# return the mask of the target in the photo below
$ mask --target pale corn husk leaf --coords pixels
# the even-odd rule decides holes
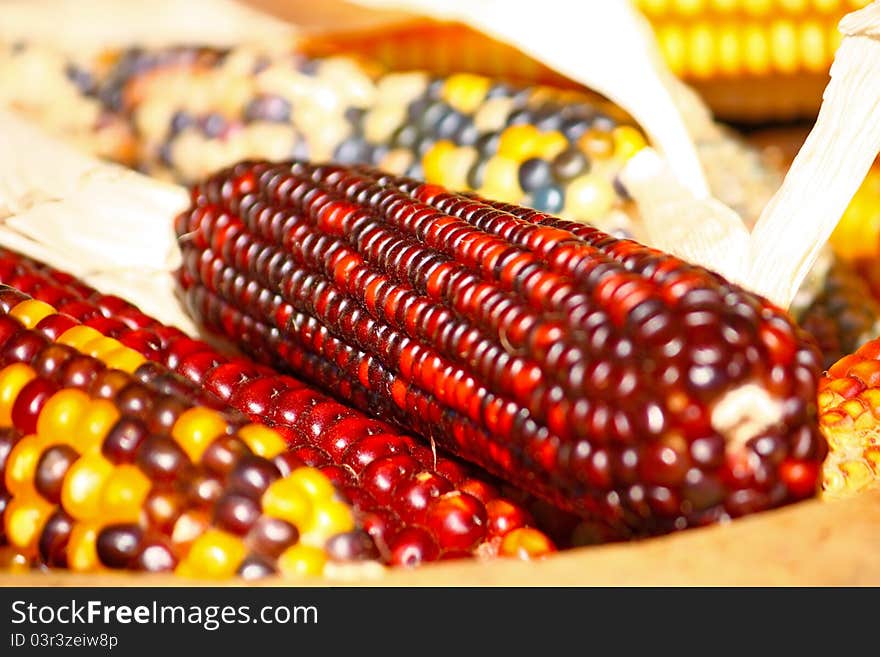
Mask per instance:
[[[845,18],[840,24],[845,36],[831,68],[831,79],[823,95],[823,102],[818,119],[788,172],[782,186],[766,207],[752,232],[749,268],[743,279],[749,287],[784,307],[789,305],[875,159],[880,148],[880,10],[880,1]]]
[[[15,116],[0,111],[0,151],[8,155],[0,159],[0,244],[67,270],[104,292],[118,295],[134,301],[146,312],[191,333],[195,328],[175,299],[173,281],[169,273],[178,266],[180,256],[172,226],[173,217],[188,206],[188,194],[184,188],[159,182],[126,169],[81,154],[64,144],[55,141]]]
[[[749,251],[750,235],[740,215],[712,197],[697,198],[678,181],[666,162],[652,148],[646,148],[631,159],[621,174],[622,181],[639,206],[645,229],[647,240],[652,246],[713,270],[738,283],[742,282]]]

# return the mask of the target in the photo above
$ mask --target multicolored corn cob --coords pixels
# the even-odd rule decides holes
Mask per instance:
[[[143,357],[139,352],[8,286],[0,289],[0,464],[3,531],[0,540],[15,549],[14,561],[87,572],[105,569],[168,572],[200,578],[257,577],[279,572],[288,575],[321,575],[329,558],[340,552],[355,559],[377,557],[367,534],[356,528],[354,510],[341,498],[328,477],[289,453],[280,433],[254,423],[214,400],[213,408],[202,404],[210,395]],[[359,555],[336,549],[341,545],[363,547]]]
[[[842,359],[831,367],[820,381],[819,398],[820,427],[832,451],[824,466],[823,495],[833,498],[845,496],[880,485],[880,437],[877,432],[880,425],[880,339],[866,344],[855,353]]]
[[[646,247],[528,209],[479,199],[373,170],[297,163],[245,163],[217,174],[193,189],[193,207],[176,220],[185,261],[179,279],[193,314],[261,359],[288,367],[327,387],[338,387],[340,379],[305,370],[304,359],[318,359],[371,391],[370,411],[408,427],[495,474],[554,503],[634,534],[656,533],[735,516],[814,495],[826,446],[816,428],[813,403],[820,360],[814,346],[780,309],[706,271]]]
[[[72,277],[9,250],[0,250],[0,279],[53,305],[88,327],[115,338],[146,357],[171,368],[200,390],[206,390],[259,423],[270,425],[286,439],[291,457],[323,472],[353,504],[357,518],[378,546],[380,557],[389,564],[414,565],[439,558],[495,555],[537,557],[555,550],[554,542],[535,527],[536,520],[564,545],[615,538],[600,527],[578,526],[577,520],[518,494],[516,501],[502,494],[495,482],[388,425],[365,416],[294,379],[243,359],[226,357],[207,345],[140,313],[134,306],[116,297],[102,295]],[[372,397],[362,386],[348,384],[333,368],[306,358],[303,367],[315,376],[340,377],[334,387],[368,406]]]
[[[673,73],[692,83],[718,115],[730,119],[762,121],[814,116],[817,112],[833,56],[841,40],[837,25],[845,14],[868,5],[871,0],[636,0],[636,4],[645,14],[653,26],[662,52]]]

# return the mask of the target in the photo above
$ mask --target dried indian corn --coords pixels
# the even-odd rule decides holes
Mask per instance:
[[[636,4],[645,14],[653,26],[664,58],[674,73],[694,84],[715,111],[726,118],[763,120],[815,115],[833,56],[842,38],[836,26],[845,13],[867,6],[871,0],[636,0]]]
[[[110,569],[174,573],[201,578],[257,577],[279,572],[289,575],[320,575],[337,545],[370,543],[364,531],[356,531],[354,510],[339,496],[330,479],[289,453],[280,434],[249,420],[214,400],[213,408],[203,405],[208,394],[143,357],[139,352],[8,286],[0,287],[0,458],[3,531],[0,540],[12,547],[12,564],[70,568],[81,573]]]
[[[823,488],[825,497],[840,497],[880,485],[880,402],[880,339],[866,344],[855,353],[845,357],[831,367],[820,381],[819,398],[820,427],[828,442],[831,451],[824,467]]]
[[[372,398],[351,401],[435,440],[451,451],[560,506],[634,534],[661,532],[743,514],[814,495],[826,447],[815,425],[815,397],[820,358],[815,347],[781,310],[711,273],[630,241],[618,240],[585,225],[366,169],[296,163],[241,163],[194,187],[192,207],[175,221],[185,262],[180,277],[191,311],[209,327],[239,341],[241,348],[339,391],[340,376],[369,390]],[[313,359],[333,368],[333,376],[302,366]]]
[[[0,280],[54,305],[68,315],[180,373],[186,379],[261,423],[272,425],[289,443],[290,456],[324,472],[353,504],[358,519],[378,547],[380,557],[388,563],[410,565],[436,559],[478,555],[539,556],[555,550],[553,542],[535,527],[529,508],[568,545],[575,530],[578,541],[614,538],[597,527],[588,535],[569,517],[531,502],[525,505],[503,496],[493,482],[384,423],[365,416],[290,377],[280,375],[241,358],[229,359],[210,347],[148,317],[122,299],[102,295],[65,274],[11,251],[0,249]],[[369,392],[340,379],[334,388],[369,404]],[[315,376],[334,376],[334,369],[306,358],[303,366]]]

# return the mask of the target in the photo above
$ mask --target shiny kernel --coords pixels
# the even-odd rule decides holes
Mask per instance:
[[[75,446],[78,441],[77,428],[91,401],[88,395],[80,390],[70,388],[61,390],[48,399],[39,414],[36,426],[37,435],[48,444],[64,444]]]
[[[219,413],[206,408],[196,407],[188,410],[180,415],[171,430],[171,435],[186,452],[193,462],[198,462],[202,454],[209,444],[217,437],[225,433],[228,427],[227,423]]]
[[[501,544],[500,551],[501,556],[514,557],[524,560],[530,560],[554,552],[555,548],[550,540],[541,531],[528,527],[515,529],[504,536]]]
[[[117,350],[123,346],[120,342],[112,338],[101,335],[101,337],[89,341],[82,344],[79,348],[81,352],[98,359],[103,362],[105,355]]]
[[[275,431],[265,426],[257,424],[249,424],[238,430],[237,434],[248,446],[256,455],[270,459],[287,450],[287,445],[281,436]]]
[[[30,552],[35,548],[40,536],[42,529],[55,507],[51,503],[34,494],[14,497],[9,503],[3,515],[3,519],[6,539],[10,544],[19,549]]]
[[[300,487],[313,501],[319,501],[331,499],[335,493],[335,489],[332,483],[318,468],[302,467],[296,469],[289,475],[285,479]]]
[[[105,336],[95,329],[84,325],[78,325],[69,329],[59,336],[56,342],[70,346],[79,350],[82,346],[89,342]]]
[[[4,481],[6,489],[11,495],[16,496],[35,493],[34,482],[38,462],[46,445],[34,435],[24,437],[16,443],[7,456]]]
[[[24,386],[37,376],[34,370],[24,363],[16,363],[2,369],[0,373],[0,427],[9,427],[13,426],[11,414],[13,407],[18,395]]]
[[[299,483],[288,476],[272,483],[263,494],[261,500],[263,511],[266,515],[284,520],[300,529],[308,526],[312,519],[313,511],[313,505],[308,496]]]
[[[485,168],[482,188],[477,192],[481,195],[490,199],[502,202],[517,202],[523,197],[523,191],[519,184],[519,164],[516,160],[506,157],[495,155],[488,160]]]
[[[91,400],[79,419],[74,437],[73,447],[82,454],[100,447],[110,429],[114,426],[121,417],[119,412],[111,401],[104,399]]]
[[[541,134],[538,142],[536,155],[550,161],[569,147],[569,141],[560,131],[552,131]]]
[[[182,563],[183,569],[179,574],[185,574],[196,578],[223,579],[232,577],[245,557],[247,550],[241,539],[229,533],[215,529],[209,529],[194,541],[186,558]]]
[[[542,138],[541,132],[535,126],[528,124],[518,124],[506,128],[501,134],[497,154],[519,163],[531,157],[538,156]]]
[[[97,537],[103,525],[98,521],[91,521],[87,522],[78,522],[74,524],[66,549],[68,568],[76,572],[90,572],[102,569],[97,552]]]
[[[102,521],[118,523],[135,522],[139,520],[142,508],[151,488],[151,482],[135,465],[126,464],[115,467],[101,490],[100,509]]]
[[[108,367],[131,373],[147,361],[145,357],[137,351],[128,347],[122,346],[103,355],[102,360]]]
[[[325,552],[319,548],[303,544],[297,544],[285,550],[278,559],[279,570],[284,577],[318,576],[322,574],[327,560]]]
[[[441,92],[441,97],[451,106],[462,113],[469,114],[474,112],[479,108],[487,93],[491,84],[490,80],[486,77],[467,73],[452,74],[446,79]]]
[[[625,161],[643,149],[647,145],[643,135],[636,127],[624,125],[616,127],[612,132],[612,138],[614,142],[614,149],[615,157]]]
[[[616,195],[612,186],[608,181],[598,175],[586,174],[576,178],[570,182],[567,188],[566,202],[562,215],[578,221],[590,221],[600,218],[612,208],[615,201]]]
[[[447,167],[447,160],[457,147],[450,140],[440,140],[431,147],[424,156],[422,162],[424,177],[427,182],[439,184],[445,184]]]
[[[350,508],[347,504],[333,500],[329,500],[315,504],[311,524],[307,531],[313,533],[322,538],[321,545],[329,538],[337,534],[352,531],[355,527],[354,517]]]
[[[62,488],[61,502],[65,511],[77,520],[88,520],[97,518],[101,511],[101,496],[103,487],[113,471],[113,465],[99,453],[93,452],[84,455],[73,464],[66,474]]]
[[[57,310],[50,305],[41,301],[35,299],[31,299],[19,303],[9,311],[9,315],[19,320],[27,329],[32,329],[44,318],[52,314],[56,314]]]

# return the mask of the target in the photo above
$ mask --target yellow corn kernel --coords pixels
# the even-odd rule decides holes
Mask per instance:
[[[105,355],[118,349],[124,345],[114,339],[101,335],[101,337],[83,343],[78,349],[88,355],[103,361]]]
[[[770,50],[768,41],[764,32],[763,27],[759,24],[749,24],[744,29],[742,37],[744,45],[743,50],[743,57],[745,70],[752,75],[766,75],[770,70]]]
[[[287,445],[279,433],[263,425],[255,424],[249,424],[238,430],[237,434],[248,446],[256,455],[270,459],[287,450]]]
[[[79,350],[86,343],[99,338],[104,338],[105,336],[95,329],[84,325],[77,325],[67,330],[59,336],[56,342],[70,346]]]
[[[35,327],[41,320],[50,315],[58,313],[56,309],[47,303],[34,299],[30,299],[19,303],[9,311],[9,315],[20,321],[26,328],[31,329]]]
[[[229,533],[216,529],[209,529],[194,541],[187,556],[182,563],[178,574],[200,578],[217,579],[225,579],[233,576],[246,555],[246,548],[241,539]]]
[[[528,527],[521,527],[508,532],[503,539],[499,551],[502,556],[518,558],[522,560],[530,560],[554,552],[555,548],[546,535],[538,530]]]
[[[97,452],[91,452],[80,457],[71,467],[66,474],[62,487],[61,502],[65,511],[77,520],[89,520],[97,518],[101,511],[101,495],[103,487],[113,471],[113,465]]]
[[[105,399],[95,399],[90,401],[80,417],[75,433],[73,446],[82,454],[94,449],[100,447],[109,431],[121,417],[119,412],[113,403]]]
[[[319,548],[303,544],[297,544],[286,549],[280,556],[278,560],[278,569],[283,576],[290,577],[317,576],[322,574],[327,560],[326,554]]]
[[[448,140],[440,140],[431,146],[422,159],[425,180],[430,183],[443,184],[446,179],[446,174],[447,166],[446,161],[451,154],[455,151],[456,147],[454,143]]]
[[[602,216],[611,209],[616,199],[616,195],[610,182],[598,175],[592,174],[584,174],[571,181],[566,190],[566,202],[562,214],[566,217],[579,221],[590,221]]]
[[[297,480],[292,479],[288,476],[273,482],[262,495],[261,502],[263,511],[266,515],[284,520],[301,529],[306,528],[311,521],[313,513],[313,505],[308,495]]]
[[[742,0],[742,5],[745,12],[754,16],[766,16],[773,8],[774,0]]]
[[[77,428],[91,401],[88,395],[80,390],[71,388],[61,390],[53,395],[47,400],[38,417],[36,427],[37,435],[48,444],[66,444],[76,447],[77,439]]]
[[[661,25],[657,30],[657,39],[663,54],[664,59],[672,72],[677,75],[682,75],[686,70],[688,58],[686,40],[683,31],[680,26],[674,24],[670,25]]]
[[[310,526],[307,531],[321,539],[318,545],[323,545],[326,540],[335,535],[353,530],[355,526],[354,518],[351,509],[347,504],[334,500],[325,500],[315,505]]]
[[[35,494],[34,482],[37,465],[45,447],[35,435],[28,435],[17,441],[7,456],[4,481],[7,491],[13,496]]]
[[[684,17],[697,15],[705,10],[705,0],[673,0],[673,4],[677,12]]]
[[[711,78],[716,72],[715,42],[715,32],[714,27],[703,21],[694,25],[689,32],[688,45],[689,73],[696,78]]]
[[[103,362],[109,367],[113,369],[117,369],[129,373],[134,373],[137,368],[148,361],[142,354],[135,350],[124,346],[119,347],[104,354],[102,358]]]
[[[315,502],[331,499],[335,493],[335,489],[332,483],[321,471],[316,468],[308,467],[301,467],[293,471],[285,479],[298,486]]]
[[[770,28],[770,50],[775,70],[783,74],[792,74],[797,71],[799,63],[797,30],[792,22],[787,20],[774,21]]]
[[[509,126],[501,133],[498,146],[497,154],[518,163],[538,154],[541,141],[541,133],[535,125],[525,124]]]
[[[202,407],[196,407],[187,410],[179,416],[171,431],[172,436],[185,451],[193,462],[197,463],[207,446],[217,437],[225,433],[228,428],[228,424],[218,412]]]
[[[13,427],[11,415],[12,408],[19,393],[26,384],[36,377],[34,370],[24,363],[15,363],[0,370],[0,427]]]
[[[144,502],[151,488],[151,481],[136,466],[128,464],[116,466],[102,488],[100,506],[102,519],[106,522],[138,522]]]
[[[4,527],[7,541],[16,548],[30,553],[35,549],[44,525],[53,511],[56,507],[38,495],[34,494],[13,497],[8,504],[3,515]]]
[[[727,76],[732,76],[740,72],[741,64],[741,56],[740,49],[741,45],[739,29],[735,24],[726,23],[718,27],[716,48],[717,62],[718,69],[721,74]]]
[[[481,196],[502,202],[516,202],[520,200],[524,193],[519,184],[518,174],[519,164],[516,160],[503,156],[495,155],[487,161],[484,172],[483,186],[478,192]]]
[[[829,54],[826,49],[825,32],[818,21],[806,21],[800,27],[800,51],[803,65],[806,70],[818,73],[824,73],[829,68]]]
[[[490,80],[483,76],[467,73],[451,74],[445,81],[440,95],[450,106],[463,113],[470,114],[476,111],[484,99],[491,85]]]
[[[68,568],[76,572],[93,572],[102,568],[96,549],[97,537],[103,525],[99,521],[74,522],[66,549]]]
[[[614,142],[615,156],[625,161],[640,151],[647,145],[643,134],[637,129],[631,126],[623,125],[615,128],[612,132],[612,138]]]

